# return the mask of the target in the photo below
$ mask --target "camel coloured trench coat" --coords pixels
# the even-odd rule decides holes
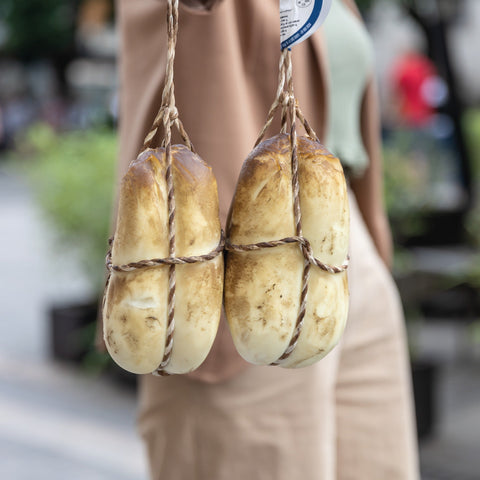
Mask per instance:
[[[269,367],[251,367],[228,381],[210,385],[181,376],[162,378],[143,376],[140,384],[139,430],[146,443],[152,480],[334,480],[416,480],[418,476],[410,385],[401,307],[391,277],[379,258],[352,195],[351,204],[351,265],[349,276],[351,291],[350,315],[343,339],[333,352],[316,365],[295,371]],[[278,0],[223,0],[210,12],[201,12],[181,5],[175,68],[175,93],[179,114],[198,154],[211,165],[218,181],[221,221],[225,221],[241,167],[263,125],[277,88],[279,49]],[[166,0],[117,0],[121,41],[120,75],[121,103],[119,178],[137,155],[159,107],[165,73],[166,49]],[[328,91],[325,54],[321,31],[295,48],[293,56],[295,91],[304,114],[320,138],[324,138],[328,122],[325,99]],[[367,123],[375,102],[365,101],[361,118]],[[367,151],[378,147],[368,144],[376,139],[368,134],[364,138]],[[278,133],[278,121],[271,129],[272,134]]]

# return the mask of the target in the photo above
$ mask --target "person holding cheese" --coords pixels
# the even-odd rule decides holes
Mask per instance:
[[[340,158],[350,181],[351,238],[349,279],[351,299],[347,328],[338,346],[319,363],[303,369],[252,366],[244,361],[235,350],[226,322],[222,320],[213,348],[204,363],[192,373],[161,378],[147,375],[140,379],[139,429],[146,443],[152,479],[248,480],[331,480],[335,479],[410,480],[419,479],[411,390],[402,311],[389,270],[392,260],[391,236],[383,207],[379,123],[371,47],[353,0],[335,0],[323,28],[293,49],[293,75],[296,95],[306,117],[327,147]],[[217,179],[221,222],[224,226],[241,167],[263,125],[277,86],[279,47],[278,0],[180,0],[180,22],[175,65],[175,91],[178,110],[197,152],[210,164]],[[160,104],[165,74],[166,52],[166,0],[117,0],[122,48],[120,67],[121,83],[121,110],[119,175],[123,175],[139,151]]]

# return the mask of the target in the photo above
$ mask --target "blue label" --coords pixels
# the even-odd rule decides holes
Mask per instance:
[[[325,20],[330,8],[332,0],[280,0],[281,45],[282,50],[288,48],[305,40],[315,32]]]

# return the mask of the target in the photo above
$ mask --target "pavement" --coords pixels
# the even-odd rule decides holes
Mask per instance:
[[[81,370],[53,362],[48,351],[46,312],[51,303],[88,298],[92,293],[75,260],[55,248],[50,230],[25,181],[0,162],[0,446],[0,480],[144,480],[148,477],[144,451],[135,428],[136,403],[134,391],[102,377],[94,377]],[[437,360],[441,366],[438,382],[438,422],[433,436],[421,442],[422,480],[480,480],[480,358],[476,346],[471,341],[469,327],[460,322],[424,325],[417,333],[417,351]]]
[[[422,471],[422,480],[480,480],[480,358],[477,344],[472,341],[471,326],[461,322],[443,322],[424,325],[419,335],[418,346],[423,355],[438,364],[436,415],[437,423],[432,436],[420,442],[420,456]]]
[[[101,377],[94,377],[81,370],[53,362],[48,351],[48,333],[46,312],[51,305],[68,300],[83,300],[93,294],[76,261],[56,248],[47,224],[26,183],[0,163],[0,425],[0,479],[7,480],[144,480],[148,477],[143,447],[135,429],[136,401],[134,391]]]

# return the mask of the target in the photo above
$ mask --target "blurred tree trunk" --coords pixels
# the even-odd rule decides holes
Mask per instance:
[[[76,22],[79,0],[0,0],[1,6],[0,12],[7,31],[4,47],[6,53],[26,63],[42,60],[47,60],[51,62],[54,68],[58,83],[61,97],[66,97],[68,93],[68,87],[65,76],[65,68],[74,56],[76,52],[75,39]]]
[[[453,121],[455,142],[459,156],[460,164],[461,181],[468,195],[465,210],[469,209],[473,201],[473,196],[471,162],[462,125],[462,118],[465,112],[465,106],[458,93],[458,82],[451,59],[451,54],[449,46],[449,29],[455,17],[463,6],[463,0],[431,0],[428,9],[424,0],[404,0],[400,3],[424,33],[427,41],[427,53],[437,67],[440,74],[447,84],[449,91],[449,98],[443,110]],[[447,6],[446,2],[452,3]]]

